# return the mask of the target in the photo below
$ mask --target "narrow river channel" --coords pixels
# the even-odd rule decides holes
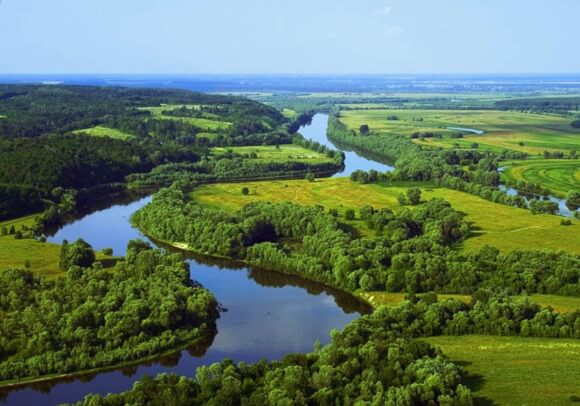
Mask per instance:
[[[143,376],[161,373],[174,373],[192,377],[197,367],[230,358],[236,361],[255,362],[262,358],[270,360],[281,359],[286,353],[311,351],[316,341],[327,344],[331,329],[340,329],[366,311],[367,307],[351,296],[299,278],[241,266],[230,262],[196,258],[190,258],[189,262],[192,278],[210,290],[227,310],[217,322],[217,333],[212,341],[198,347],[179,351],[172,356],[132,367],[61,381],[19,387],[3,394],[2,401],[10,405],[53,405],[81,400],[88,393],[104,394],[121,392],[131,388],[134,382]],[[48,240],[60,244],[64,240],[73,241],[81,237],[98,250],[111,247],[116,255],[123,255],[128,241],[137,238],[148,239],[130,225],[130,216],[150,201],[151,197],[136,197],[119,201],[110,201],[105,206],[84,214],[55,232]],[[338,176],[346,176],[358,169],[387,171],[393,168],[366,159],[346,150],[345,170]],[[300,129],[304,136],[333,147],[326,137],[328,115],[319,114],[315,116],[311,124]]]

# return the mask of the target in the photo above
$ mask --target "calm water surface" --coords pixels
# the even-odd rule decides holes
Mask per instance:
[[[302,279],[256,269],[251,269],[230,262],[193,258],[189,261],[192,277],[210,290],[227,310],[217,322],[217,334],[206,343],[195,348],[178,351],[175,355],[137,366],[64,381],[22,387],[4,394],[3,402],[12,405],[53,405],[65,402],[77,402],[90,393],[104,394],[121,392],[131,388],[134,382],[144,375],[154,375],[164,372],[190,376],[194,375],[196,367],[231,358],[236,361],[256,362],[262,357],[270,360],[279,359],[290,352],[306,352],[312,350],[315,342],[328,343],[331,329],[341,328],[369,309],[348,295]],[[132,214],[150,201],[151,197],[126,197],[117,201],[96,204],[92,211],[84,213],[57,231],[48,240],[59,244],[64,240],[72,241],[82,237],[96,249],[112,248],[115,255],[123,255],[128,241],[137,238],[148,239],[131,226],[129,221]],[[387,170],[388,166],[368,161],[352,152],[347,152],[346,170],[341,175],[347,175],[357,169]],[[319,141],[325,139],[327,115],[316,115],[312,124],[304,128],[302,133]]]
[[[375,170],[379,172],[392,172],[395,168],[387,164],[368,159],[360,155],[356,152],[345,148],[341,146],[340,148],[328,139],[327,135],[328,119],[328,114],[316,114],[313,118],[310,124],[303,126],[299,131],[304,137],[315,141],[332,149],[343,151],[345,155],[344,170],[334,175],[334,177],[339,177],[350,176],[351,173],[357,170],[365,170],[363,171]]]

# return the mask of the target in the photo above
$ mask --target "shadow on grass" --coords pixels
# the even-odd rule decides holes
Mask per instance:
[[[479,374],[466,371],[466,368],[471,365],[472,365],[472,361],[453,360],[453,363],[463,368],[464,372],[462,378],[463,384],[467,386],[472,392],[474,396],[473,395],[474,404],[478,406],[498,406],[499,404],[494,400],[490,398],[482,396],[477,396],[475,392],[483,388],[486,382],[484,376]]]

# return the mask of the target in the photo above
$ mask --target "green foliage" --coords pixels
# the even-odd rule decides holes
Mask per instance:
[[[416,205],[420,204],[421,200],[421,191],[419,188],[415,187],[413,188],[409,188],[407,192],[407,198],[408,202],[412,205]]]
[[[95,260],[95,254],[91,246],[82,239],[79,239],[71,245],[65,239],[61,247],[59,266],[64,271],[68,271],[72,266],[86,268],[91,266]]]
[[[115,272],[111,272],[99,266],[88,268],[72,266],[64,276],[50,280],[26,270],[7,270],[0,273],[0,332],[0,381],[36,377],[49,374],[75,372],[133,361],[179,347],[209,334],[211,326],[217,317],[217,304],[210,293],[191,281],[187,267],[179,256],[152,250],[147,246],[131,244],[126,260],[118,262]]]
[[[241,190],[242,195],[246,196],[249,195],[250,191],[248,187],[243,187]]]
[[[346,209],[345,212],[345,220],[349,220],[350,221],[355,219],[355,211],[352,209]]]

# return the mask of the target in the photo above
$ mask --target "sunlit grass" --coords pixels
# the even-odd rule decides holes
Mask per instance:
[[[462,365],[472,376],[466,383],[472,390],[477,404],[488,405],[522,405],[539,406],[572,404],[570,396],[580,396],[580,340],[482,336],[442,336],[422,339],[441,348],[450,359]]]
[[[472,236],[462,243],[462,249],[474,251],[486,244],[495,246],[504,251],[516,249],[562,249],[571,252],[580,252],[580,232],[575,231],[580,225],[579,220],[572,220],[572,226],[560,226],[560,217],[549,215],[534,215],[529,211],[491,202],[470,194],[448,189],[423,185],[421,188],[423,201],[433,198],[443,198],[450,202],[454,208],[464,213],[466,221],[471,223],[473,230]],[[193,193],[194,198],[207,205],[233,210],[253,201],[275,202],[288,201],[304,205],[321,205],[327,208],[336,208],[340,213],[349,208],[357,209],[365,205],[370,205],[376,208],[388,207],[397,210],[401,208],[396,198],[399,194],[407,191],[408,186],[362,185],[351,181],[347,178],[324,178],[311,182],[300,180],[250,182],[208,185],[197,188]],[[240,191],[245,186],[251,193],[247,196],[243,196]],[[359,225],[362,234],[368,234],[368,229]]]
[[[544,151],[565,151],[578,150],[580,146],[580,131],[570,126],[570,119],[558,116],[486,110],[432,110],[410,109],[405,110],[389,109],[371,110],[350,110],[341,112],[341,121],[351,128],[357,130],[361,124],[368,124],[373,132],[380,135],[399,134],[410,135],[415,132],[437,132],[443,135],[443,139],[429,139],[415,143],[436,146],[450,147],[457,143],[465,148],[475,142],[483,149],[494,150],[509,149],[534,154],[540,154]],[[451,134],[458,131],[446,129],[453,126],[477,129],[487,131],[482,135],[476,135],[465,132],[462,139],[450,138]],[[387,116],[397,116],[398,120],[388,120]]]
[[[134,137],[132,134],[126,133],[119,130],[106,127],[102,126],[97,126],[92,128],[82,129],[74,131],[75,134],[86,134],[97,137],[107,137],[115,139],[124,140],[130,139],[130,138]]]
[[[509,178],[516,181],[523,180],[540,185],[551,190],[556,196],[565,197],[570,190],[580,190],[580,160],[537,160],[513,161],[502,163],[506,168],[504,175]]]

